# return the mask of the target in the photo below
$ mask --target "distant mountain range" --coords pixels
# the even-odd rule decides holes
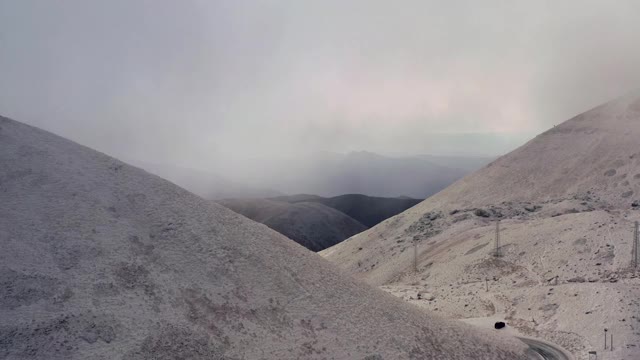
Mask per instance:
[[[369,196],[393,198],[404,196],[412,198],[425,198],[441,190],[470,172],[474,171],[489,163],[494,158],[486,157],[442,156],[422,155],[399,157],[389,157],[369,152],[362,151],[343,154],[324,152],[312,155],[286,158],[268,158],[256,159],[235,164],[231,167],[212,165],[210,171],[165,164],[134,161],[130,162],[150,172],[158,175],[204,198],[213,200],[235,198],[266,198],[292,194],[315,194],[325,197],[331,197],[347,194],[363,194]]]
[[[336,244],[381,222],[390,217],[395,215],[420,202],[422,200],[407,198],[391,198],[371,197],[359,194],[348,194],[330,198],[326,198],[315,195],[301,194],[290,196],[284,196],[268,199],[225,199],[217,202],[253,220],[264,224],[313,251],[319,251]]]
[[[478,169],[492,160],[491,158],[421,156],[389,157],[363,151],[345,154],[321,153],[310,158],[295,158],[257,161],[244,169],[243,181],[252,186],[260,186],[277,190],[285,194],[308,193],[329,197],[345,194],[362,194],[370,196],[389,197],[408,196],[414,198],[425,198],[439,191],[471,171]]]

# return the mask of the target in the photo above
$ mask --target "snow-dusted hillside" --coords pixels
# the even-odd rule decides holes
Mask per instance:
[[[612,355],[616,359],[640,359],[640,279],[631,267],[634,221],[640,221],[640,94],[631,94],[598,107],[552,128],[511,153],[504,156],[412,208],[321,253],[325,257],[355,276],[424,307],[454,318],[506,319],[522,333],[540,336],[560,344],[586,359],[588,350],[601,350],[603,327],[615,333],[617,344]],[[501,220],[500,238],[503,257],[495,258],[496,220]],[[417,243],[417,272],[414,271],[414,243]],[[417,292],[428,294],[418,299]]]
[[[52,134],[0,117],[0,336],[0,358],[7,359],[524,359],[522,343],[439,318],[342,275],[323,259],[271,230],[190,193],[162,179]]]

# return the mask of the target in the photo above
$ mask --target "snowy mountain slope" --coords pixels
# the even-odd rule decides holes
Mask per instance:
[[[357,277],[426,308],[454,318],[508,319],[524,334],[537,335],[560,344],[586,359],[588,350],[601,348],[602,329],[606,327],[615,333],[618,343],[613,356],[617,359],[634,359],[640,356],[638,324],[640,279],[631,266],[634,222],[640,219],[640,94],[631,94],[600,106],[552,128],[521,147],[462,179],[410,209],[321,253],[325,257]],[[500,250],[503,257],[495,257],[496,223],[500,219]],[[416,298],[418,292],[430,294],[420,299]],[[439,301],[423,300],[433,294]]]
[[[481,331],[431,315],[340,274],[326,261],[271,230],[190,193],[162,179],[97,152],[54,135],[5,118],[0,118],[0,283],[0,358],[13,359],[398,359],[525,359],[523,344],[516,340]]]

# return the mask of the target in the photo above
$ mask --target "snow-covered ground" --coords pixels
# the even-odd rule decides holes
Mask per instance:
[[[323,259],[266,227],[189,193],[167,181],[92,150],[46,132],[0,117],[0,359],[429,359],[526,359],[524,343],[507,336],[483,331],[433,315],[343,274]]]
[[[591,110],[555,127],[414,207],[351,239],[321,252],[323,256],[357,277],[421,307],[455,319],[503,319],[521,333],[552,341],[571,351],[580,359],[587,359],[587,351],[598,351],[600,359],[640,359],[640,272],[631,268],[634,225],[640,216],[640,94],[631,94]],[[604,327],[614,334],[614,351],[603,352]],[[500,250],[503,257],[494,257],[496,224],[500,220]],[[414,269],[414,242],[417,243],[417,273]]]

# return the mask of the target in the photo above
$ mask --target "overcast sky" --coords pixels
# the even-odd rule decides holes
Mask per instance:
[[[640,87],[640,2],[636,1],[310,1],[183,1],[0,0],[0,114],[50,130],[113,155],[153,162],[166,162],[207,169],[221,159],[332,151],[366,150],[386,154],[446,153],[492,155],[506,151],[531,136],[596,105]]]

